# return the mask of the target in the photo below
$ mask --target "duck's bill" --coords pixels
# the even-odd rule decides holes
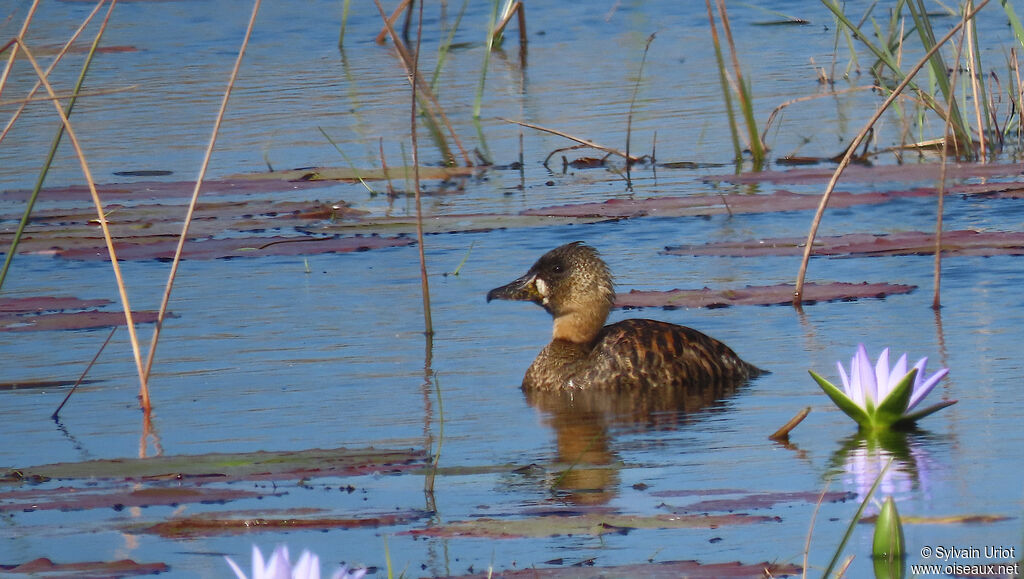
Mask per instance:
[[[532,274],[527,274],[506,285],[490,290],[487,295],[487,303],[495,299],[518,301],[530,301],[539,302],[543,297],[538,290],[536,286],[536,276]]]

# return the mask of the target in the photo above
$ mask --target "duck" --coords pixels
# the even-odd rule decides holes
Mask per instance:
[[[725,344],[695,329],[652,319],[628,319],[604,325],[616,299],[612,273],[596,249],[580,240],[553,249],[542,255],[524,275],[487,293],[487,300],[531,301],[543,307],[553,318],[552,339],[537,356],[523,377],[522,388],[527,391],[610,391],[625,392],[660,389],[672,389],[742,383],[767,372],[742,359]]]

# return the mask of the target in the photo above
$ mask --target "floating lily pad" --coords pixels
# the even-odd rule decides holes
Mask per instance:
[[[668,309],[679,308],[715,308],[739,305],[792,305],[795,286],[791,284],[778,284],[771,286],[747,286],[741,289],[725,289],[715,290],[708,288],[697,290],[674,289],[667,291],[648,291],[632,290],[628,293],[616,295],[615,307],[624,308],[660,307]],[[867,298],[883,298],[890,295],[905,294],[914,290],[918,286],[886,283],[856,283],[833,282],[829,283],[807,283],[804,287],[804,303],[839,301],[848,301]]]
[[[98,487],[80,488],[63,487],[54,489],[33,489],[26,491],[15,491],[0,493],[0,511],[17,511],[58,510],[67,511],[109,508],[120,510],[126,507],[172,506],[191,503],[220,503],[245,498],[275,496],[272,492],[264,493],[238,489],[210,488],[195,487],[187,488],[175,487],[119,488],[115,489]]]
[[[894,182],[938,181],[942,168],[940,163],[922,163],[918,164],[884,165],[874,166],[850,165],[843,171],[841,179],[846,182],[852,181],[863,182],[876,182],[890,184]],[[835,167],[794,169],[783,171],[760,171],[737,174],[724,174],[708,176],[704,180],[710,182],[753,183],[813,183],[831,180]],[[947,179],[963,179],[975,177],[989,178],[1024,174],[1024,164],[1018,163],[1005,164],[983,163],[948,163],[946,169]]]
[[[779,521],[777,517],[754,516],[743,514],[715,515],[655,515],[651,516],[593,513],[567,515],[549,515],[524,518],[482,518],[451,522],[422,529],[415,529],[402,532],[413,536],[495,538],[538,538],[562,535],[600,535],[612,533],[626,534],[635,529],[717,528],[723,525],[753,524]]]
[[[577,564],[567,567],[536,567],[514,570],[504,570],[492,574],[491,572],[449,577],[451,579],[490,578],[491,576],[554,579],[596,579],[610,577],[643,577],[647,579],[677,579],[681,577],[692,579],[763,579],[767,577],[778,577],[799,576],[803,570],[795,565],[766,562],[751,564],[744,564],[739,562],[719,563],[702,563],[692,560],[687,561],[668,561],[639,564],[602,567]]]
[[[1013,519],[1014,517],[1003,515],[970,514],[966,515],[932,516],[900,516],[901,523],[906,524],[983,524],[1002,522]],[[863,524],[873,524],[877,519],[877,515],[871,515],[873,516],[863,517],[858,521]]]
[[[598,203],[585,203],[561,205],[525,210],[522,215],[533,215],[575,217],[631,218],[648,216],[663,217],[757,213],[811,210],[817,208],[820,201],[820,195],[801,194],[780,190],[769,194],[749,195],[734,194],[647,198],[643,199],[614,199]],[[837,192],[831,196],[830,207],[847,207],[857,205],[886,203],[898,195],[890,193],[875,192],[858,194]],[[902,192],[897,196],[924,196],[926,192]]]
[[[851,255],[856,256],[917,255],[930,255],[934,253],[935,238],[934,233],[913,231],[887,234],[874,234],[862,233],[816,238],[811,254],[821,256]],[[754,257],[763,256],[798,256],[803,254],[806,237],[790,237],[721,242],[701,245],[674,246],[666,248],[664,253],[673,255]],[[971,230],[943,231],[942,238],[942,255],[953,256],[1024,255],[1024,232],[982,232]]]
[[[266,180],[273,180],[293,182],[328,181],[390,180],[402,180],[414,178],[414,167],[389,167],[386,172],[381,168],[360,169],[349,167],[316,167],[290,170],[237,174],[225,177],[227,181]],[[471,167],[452,167],[420,166],[418,177],[422,180],[433,180],[472,175],[479,170]]]
[[[262,236],[222,239],[192,240],[186,242],[183,251],[183,259],[219,259],[239,257],[288,256],[354,252],[387,247],[399,247],[415,244],[415,239],[396,237],[382,237],[371,235],[346,237],[282,236],[268,237]],[[172,260],[178,243],[176,238],[169,236],[140,237],[116,242],[115,249],[119,260]],[[99,244],[94,246],[79,246],[56,250],[56,255],[63,258],[77,260],[109,260],[109,254],[105,245]]]
[[[26,389],[46,389],[73,386],[76,382],[82,384],[92,384],[98,382],[97,380],[83,380],[79,382],[74,380],[18,380],[20,381],[0,382],[0,391],[4,391]]]
[[[143,527],[138,530],[168,538],[188,538],[267,531],[296,530],[322,530],[385,527],[406,524],[430,516],[430,512],[419,510],[399,511],[352,517],[324,516],[309,516],[305,509],[296,509],[279,517],[272,511],[232,513],[228,512],[206,513],[188,517],[175,517],[166,521]]]
[[[19,314],[28,313],[40,313],[50,311],[59,311],[73,309],[83,309],[100,307],[110,304],[111,300],[101,299],[83,299],[72,297],[36,296],[37,297],[14,298],[0,298],[0,314],[9,313]]]
[[[92,329],[126,325],[126,319],[124,313],[120,311],[108,311],[88,310],[90,311],[49,313],[38,315],[0,315],[0,332]],[[154,323],[158,318],[158,312],[150,310],[132,311],[133,320],[136,324],[143,323]],[[173,318],[173,313],[167,315]]]
[[[18,565],[12,565],[0,564],[0,568],[4,573],[15,574],[23,574],[27,576],[64,577],[120,577],[138,575],[147,575],[163,573],[169,571],[170,567],[163,563],[138,563],[129,559],[106,562],[86,562],[58,564],[47,558],[40,558]]]
[[[680,506],[671,510],[675,513],[713,512],[730,512],[763,509],[769,509],[781,503],[804,502],[814,504],[821,500],[825,502],[845,502],[856,498],[856,493],[848,492],[830,492],[823,495],[818,492],[771,492],[767,493],[755,493],[733,498],[720,498],[704,500]]]
[[[96,184],[97,193],[104,204],[113,201],[141,200],[190,199],[195,186],[195,181],[139,181],[128,183],[116,183]],[[227,195],[244,195],[274,193],[285,193],[292,190],[324,187],[333,184],[328,181],[301,181],[285,183],[278,179],[240,179],[216,179],[204,181],[200,191],[200,199],[207,200],[210,196]],[[92,198],[88,185],[72,185],[70,186],[46,188],[40,191],[40,198],[52,201],[75,200],[91,202]],[[5,199],[15,201],[27,200],[32,193],[29,189],[2,191]]]
[[[397,450],[368,447],[357,449],[316,449],[286,452],[220,453],[155,457],[140,459],[115,459],[53,464],[17,469],[20,477],[43,477],[49,479],[99,479],[149,481],[198,479],[223,481],[246,480],[276,480],[323,476],[351,476],[376,472],[396,472],[421,467],[425,462],[424,451],[412,449]]]

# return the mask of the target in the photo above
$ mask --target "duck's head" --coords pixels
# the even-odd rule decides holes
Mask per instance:
[[[611,274],[596,250],[578,241],[561,246],[546,253],[523,276],[508,284],[491,290],[487,295],[488,302],[494,299],[531,301],[545,308],[554,317],[554,338],[580,343],[591,342],[602,327],[613,304],[615,295]]]

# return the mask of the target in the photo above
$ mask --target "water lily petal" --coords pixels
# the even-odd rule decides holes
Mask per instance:
[[[889,375],[889,390],[891,391],[908,372],[907,361],[907,353],[902,354],[893,367]],[[921,371],[919,371],[918,376],[921,376]]]
[[[889,348],[885,348],[880,354],[876,363],[874,373],[876,386],[875,401],[880,404],[888,395],[891,389],[890,382],[889,357]]]
[[[237,579],[248,579],[245,573],[233,559],[229,557],[225,557],[225,559],[236,575]]]
[[[851,364],[856,366],[852,369],[852,381],[859,386],[863,393],[864,407],[868,414],[872,412],[875,404],[878,400],[877,395],[877,385],[873,368],[865,346],[863,344],[859,344],[855,357]]]
[[[924,375],[927,358],[922,358],[914,368],[919,368],[918,379],[914,386],[914,391],[909,402],[908,411],[916,407],[931,391],[940,380],[948,374],[949,368],[943,368],[927,378],[922,378]]]
[[[274,551],[265,567],[261,569],[261,576],[256,576],[256,571],[254,568],[254,579],[291,579],[291,568],[289,558],[289,552],[286,545],[279,545]],[[257,550],[254,545],[254,550],[259,551]]]
[[[304,550],[301,555],[299,560],[295,567],[291,572],[291,579],[320,579],[320,564],[318,556],[312,553],[308,550]]]
[[[854,402],[861,406],[863,405],[863,398],[859,391],[855,392],[853,385],[841,363],[837,361],[836,364],[841,377],[845,394]]]

